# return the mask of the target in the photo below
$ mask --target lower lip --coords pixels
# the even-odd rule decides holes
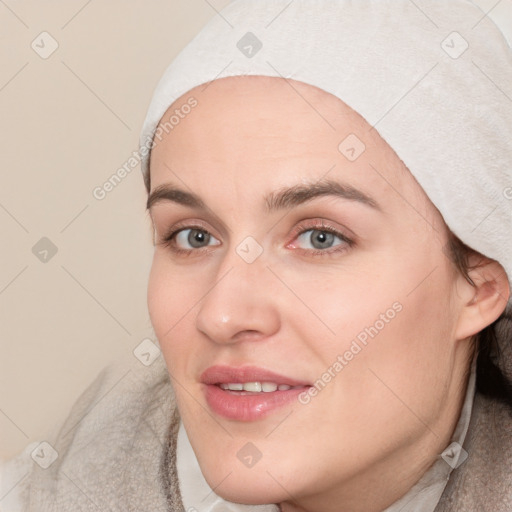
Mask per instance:
[[[299,394],[305,391],[308,387],[303,387],[287,390],[243,395],[221,389],[218,385],[204,385],[204,391],[207,403],[214,412],[228,419],[242,421],[253,421],[264,418],[277,409],[287,405],[296,400]]]

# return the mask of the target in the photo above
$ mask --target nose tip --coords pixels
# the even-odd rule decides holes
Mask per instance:
[[[262,274],[272,275],[265,267],[257,268],[243,263],[243,267],[233,266],[224,277],[217,281],[201,302],[196,318],[196,328],[208,337],[211,341],[221,344],[231,344],[246,340],[254,341],[271,335],[279,329],[279,315],[276,303]]]

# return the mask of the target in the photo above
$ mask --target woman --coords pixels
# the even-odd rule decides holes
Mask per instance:
[[[511,272],[512,184],[511,166],[512,106],[505,89],[512,81],[512,53],[500,32],[470,1],[322,1],[238,0],[221,12],[171,64],[155,91],[141,135],[142,168],[148,195],[147,207],[154,230],[155,251],[148,288],[148,309],[164,360],[126,374],[105,371],[82,396],[51,446],[59,456],[45,469],[33,464],[21,494],[27,510],[364,511],[510,511],[512,504]]]

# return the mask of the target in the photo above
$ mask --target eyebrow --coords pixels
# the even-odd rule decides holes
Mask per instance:
[[[333,196],[360,203],[382,212],[382,209],[376,200],[360,190],[350,185],[333,180],[324,180],[310,184],[299,184],[269,193],[264,199],[267,212],[271,213],[303,204],[315,198],[325,196]],[[146,206],[149,211],[153,205],[163,201],[169,201],[200,210],[210,210],[198,195],[175,187],[169,184],[164,184],[159,186],[149,195]]]

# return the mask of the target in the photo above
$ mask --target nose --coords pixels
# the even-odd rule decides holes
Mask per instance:
[[[245,339],[257,340],[270,336],[279,330],[280,322],[277,280],[270,270],[266,266],[263,255],[252,263],[244,262],[233,249],[230,254],[225,257],[200,304],[196,319],[196,327],[212,341],[219,344],[233,344]]]

